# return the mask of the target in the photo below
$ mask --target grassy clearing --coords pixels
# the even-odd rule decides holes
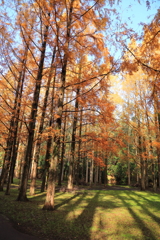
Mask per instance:
[[[73,193],[64,193],[60,192],[56,194],[56,206],[54,211],[50,212],[41,210],[45,199],[45,193],[39,193],[37,189],[35,197],[29,197],[31,201],[24,203],[15,201],[18,193],[14,187],[11,191],[11,196],[5,196],[3,192],[0,192],[0,212],[5,215],[13,221],[16,227],[25,232],[30,233],[42,239],[63,240],[63,239],[96,240],[105,239],[110,240],[119,239],[117,240],[126,239],[149,239],[153,240],[160,239],[160,195],[154,193],[126,190],[110,190],[106,191],[102,190],[83,190]]]

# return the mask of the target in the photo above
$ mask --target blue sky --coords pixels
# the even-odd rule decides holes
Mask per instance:
[[[138,32],[142,30],[142,26],[139,25],[140,21],[141,22],[148,24],[150,23],[157,12],[158,8],[160,8],[160,0],[150,0],[150,9],[147,9],[146,4],[146,0],[140,0],[140,3],[138,3],[138,0],[122,0],[122,1],[119,5],[122,21],[128,24],[129,27],[133,28],[137,33],[138,30]]]
[[[149,0],[150,4],[150,8],[147,8],[147,3],[146,5],[147,0],[119,0],[119,3],[117,4],[118,0],[117,0],[113,6],[111,7],[117,11],[119,20],[116,19],[114,14],[112,15],[112,19],[111,30],[112,30],[116,32],[122,32],[125,30],[124,29],[120,27],[124,24],[125,24],[126,29],[133,29],[135,33],[139,34],[137,35],[138,37],[142,36],[143,32],[143,26],[141,23],[147,24],[151,23],[155,15],[160,7],[160,0]],[[115,47],[112,43],[112,31],[111,34],[111,45],[108,45],[108,42],[107,46],[111,52],[117,59],[121,58],[121,54],[122,54],[121,50],[121,45],[118,45],[117,41],[116,39],[116,43]],[[130,41],[130,36],[132,36],[128,34],[123,36],[123,42],[124,40],[127,45]],[[130,32],[131,35],[134,32]],[[109,9],[109,4],[108,7]]]

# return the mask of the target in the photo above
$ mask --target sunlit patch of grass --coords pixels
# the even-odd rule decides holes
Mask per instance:
[[[30,202],[19,202],[15,201],[18,194],[18,189],[12,188],[10,197],[3,194],[5,193],[0,191],[0,211],[14,222],[17,227],[26,232],[29,232],[41,239],[51,240],[64,239],[95,240],[108,239],[106,240],[115,239],[121,240],[126,239],[136,239],[143,240],[150,239],[155,240],[160,239],[160,195],[155,193],[123,190],[91,190],[93,191],[84,190],[73,193],[58,192],[55,196],[55,210],[50,212],[42,210],[45,199],[45,193],[41,193],[37,188],[35,196],[28,196]]]

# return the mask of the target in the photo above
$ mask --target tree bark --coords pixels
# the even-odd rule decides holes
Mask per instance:
[[[25,69],[27,58],[28,48],[26,48],[24,54],[24,58],[22,62],[21,70],[19,74],[18,82],[16,92],[13,110],[12,119],[11,117],[9,132],[7,142],[7,147],[5,152],[4,161],[2,172],[0,178],[0,191],[3,191],[3,186],[7,176],[9,169],[10,169],[9,177],[9,181],[8,181],[6,194],[10,194],[9,193],[10,184],[12,179],[12,174],[14,170],[16,159],[16,154],[17,148],[16,144],[17,140],[17,135],[19,119],[21,104],[21,100],[22,96],[23,88],[24,81],[26,68]]]
[[[94,164],[93,159],[91,159],[90,162],[90,185],[94,184],[93,183],[93,178]],[[93,150],[93,154],[94,156],[94,152]]]
[[[68,178],[67,189],[71,190],[72,188],[73,190],[73,186],[74,170],[74,166],[75,154],[76,138],[76,131],[78,116],[78,109],[79,105],[78,100],[79,92],[80,90],[78,86],[76,93],[75,110],[73,122],[72,134],[71,151],[71,159],[69,165],[69,174]]]
[[[141,169],[140,167],[141,171],[141,189],[142,191],[146,189],[146,187],[145,182],[146,184],[145,179],[145,167],[144,160],[142,154],[142,138],[140,134],[139,136],[139,149],[140,161]]]
[[[108,183],[108,178],[107,171],[108,159],[107,152],[104,157],[105,158],[105,162],[104,173],[104,185],[106,186]]]
[[[47,141],[47,148],[45,158],[45,164],[43,173],[42,177],[41,192],[44,192],[46,183],[46,179],[47,173],[49,169],[49,165],[51,156],[52,142],[53,137],[52,134],[49,133]],[[55,90],[56,73],[56,68],[55,71],[54,79],[52,87],[53,87],[52,92],[52,96],[50,110],[50,115],[49,128],[53,127],[54,118],[53,115],[54,106]]]
[[[51,81],[53,75],[54,67],[53,65],[56,53],[56,47],[54,47],[52,58],[50,69],[50,71],[48,79],[47,86],[45,94],[43,106],[42,111],[41,117],[40,124],[38,132],[38,140],[36,142],[35,149],[35,157],[33,161],[33,170],[31,179],[30,190],[30,195],[34,195],[35,191],[36,179],[37,173],[37,169],[39,158],[41,144],[41,140],[42,136],[41,137],[43,130],[44,122],[46,111],[48,99],[49,94],[49,90]]]
[[[13,179],[13,176],[16,162],[17,156],[18,147],[19,143],[17,139],[18,131],[19,118],[20,114],[21,107],[21,103],[23,91],[24,81],[25,80],[26,66],[27,58],[28,48],[26,48],[24,56],[25,58],[22,63],[22,71],[20,74],[18,92],[16,108],[15,114],[14,129],[13,136],[13,140],[12,145],[13,143],[12,150],[12,155],[10,167],[9,173],[7,186],[5,194],[8,195],[10,194],[10,186]],[[20,130],[22,126],[22,122],[21,125]]]
[[[80,117],[79,130],[79,134],[78,149],[78,157],[77,161],[76,176],[76,180],[77,184],[78,184],[80,176],[80,169],[79,165],[80,167],[81,155],[81,148],[82,142],[81,138],[82,134],[82,125],[83,111],[83,107],[81,107],[80,113]],[[84,167],[84,161],[82,160],[83,161],[82,164],[82,170],[81,168],[82,174],[82,180],[83,178],[84,173],[83,175],[84,170],[83,165]]]
[[[68,58],[68,54],[69,53],[65,52],[62,65],[61,77],[60,88],[59,86],[58,96],[57,113],[57,117],[56,121],[55,128],[58,132],[55,136],[54,138],[53,151],[53,156],[50,161],[48,185],[46,199],[43,208],[45,210],[53,210],[54,208],[54,197],[55,193],[56,175],[56,171],[57,167],[59,150],[60,146],[60,139],[61,129],[62,119],[63,107],[64,97],[65,87],[66,77]],[[67,42],[66,41],[67,50],[69,49],[70,33],[71,29],[72,17],[73,6],[74,0],[71,0],[70,5],[70,7],[68,13],[67,32],[66,36]]]
[[[36,80],[36,82],[33,99],[31,110],[30,120],[29,125],[29,131],[27,147],[26,152],[25,161],[24,165],[22,179],[19,194],[17,198],[18,201],[28,201],[26,194],[27,190],[27,186],[30,168],[32,159],[32,155],[34,139],[35,129],[37,113],[38,109],[39,97],[41,85],[44,61],[46,48],[46,44],[48,33],[49,26],[46,26],[44,36],[44,40],[43,40],[41,53],[40,60],[38,68],[38,72]]]
[[[60,170],[58,182],[58,185],[61,186],[62,178],[63,174],[64,162],[65,146],[65,141],[66,127],[67,112],[65,112],[64,123],[63,135],[62,142],[62,146],[61,157],[60,166]]]

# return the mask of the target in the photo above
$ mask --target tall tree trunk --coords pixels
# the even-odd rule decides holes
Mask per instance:
[[[157,151],[158,159],[157,157],[158,163],[158,186],[160,189],[160,148],[158,148]],[[160,109],[158,109],[158,125],[159,129],[158,134],[158,139],[160,143]]]
[[[7,195],[10,194],[10,187],[13,177],[16,161],[17,157],[18,145],[19,144],[17,139],[18,129],[19,119],[21,107],[21,103],[23,91],[24,82],[25,78],[26,68],[26,64],[27,58],[28,48],[26,48],[25,55],[25,59],[23,61],[22,71],[20,75],[20,84],[18,92],[18,97],[17,101],[16,114],[14,124],[13,142],[12,151],[12,156],[11,160],[10,169],[9,173],[7,186],[5,194]],[[22,122],[21,125],[20,130],[22,126]]]
[[[93,177],[94,165],[94,161],[92,158],[90,161],[90,185],[94,184],[93,183]],[[93,156],[94,158],[94,151],[92,151]]]
[[[74,166],[75,154],[76,138],[76,131],[78,116],[78,109],[79,105],[78,100],[79,92],[80,90],[78,86],[76,94],[75,109],[74,117],[73,122],[72,134],[71,147],[71,160],[69,164],[69,174],[68,178],[67,189],[71,190],[72,188],[73,190],[73,186],[74,170]]]
[[[45,188],[46,182],[47,173],[49,168],[49,164],[51,156],[52,143],[52,139],[53,137],[51,133],[49,133],[47,141],[46,153],[45,157],[45,161],[42,177],[41,192],[44,192]],[[56,73],[56,69],[55,68],[55,72],[52,89],[52,96],[50,110],[50,115],[49,128],[53,127],[54,118],[53,115],[54,106],[55,90]]]
[[[140,161],[141,169],[140,167],[141,171],[141,190],[145,190],[146,187],[145,182],[145,167],[144,160],[142,154],[142,138],[140,134],[139,137],[139,149]]]
[[[36,120],[38,108],[39,99],[41,84],[43,74],[43,68],[45,55],[46,47],[46,42],[48,34],[48,30],[49,26],[46,26],[44,36],[44,40],[43,40],[41,53],[40,60],[38,68],[38,72],[36,80],[36,82],[33,99],[31,110],[30,120],[28,130],[29,130],[28,141],[26,151],[25,161],[24,165],[22,179],[19,194],[17,198],[18,201],[28,201],[26,194],[27,190],[27,186],[30,168],[32,159],[32,155],[34,139],[35,130]]]
[[[54,70],[54,66],[53,65],[56,53],[56,47],[54,47],[52,58],[50,69],[50,71],[47,84],[44,100],[42,111],[41,117],[40,124],[38,132],[38,140],[36,142],[35,149],[35,157],[33,161],[33,170],[31,178],[30,191],[30,195],[34,195],[35,191],[36,179],[37,173],[37,169],[39,157],[40,151],[41,141],[44,122],[46,112],[47,104],[48,100],[49,92],[50,85]]]
[[[99,176],[99,168],[96,164],[95,169],[95,184],[99,183],[98,182]]]
[[[42,177],[41,192],[44,192],[45,191],[46,181],[47,174],[49,167],[49,163],[51,156],[52,141],[52,137],[50,134],[48,137],[47,144],[47,148],[45,158],[45,163],[43,172]]]
[[[127,148],[127,152],[128,160],[127,158],[128,162],[128,172],[127,170],[128,176],[128,186],[132,185],[131,184],[131,174],[130,165],[129,152],[129,141],[126,143],[128,144]],[[128,128],[128,137],[129,135],[129,126]]]
[[[8,172],[10,165],[10,161],[12,152],[12,148],[13,144],[12,145],[13,139],[12,140],[13,136],[13,130],[14,122],[14,118],[13,116],[10,122],[9,135],[8,133],[7,146],[5,152],[3,163],[2,171],[0,177],[0,191],[3,191],[4,184],[7,177]]]
[[[155,129],[156,141],[159,142],[160,142],[160,108],[159,104],[157,91],[158,91],[156,86],[154,85],[154,111],[155,125]],[[160,149],[158,146],[157,148],[157,160],[158,168],[157,166],[158,170],[157,168],[158,172],[157,170],[158,179],[157,184],[159,188],[160,186]],[[153,168],[151,169],[156,169],[156,165],[155,162],[151,162],[153,163]]]
[[[28,48],[26,48],[24,54],[24,58],[22,62],[22,68],[19,75],[18,81],[15,98],[13,110],[12,119],[11,117],[9,132],[7,142],[7,147],[5,152],[4,161],[2,172],[0,178],[0,191],[3,191],[3,186],[7,176],[9,168],[10,169],[9,178],[6,194],[7,192],[9,193],[10,184],[12,177],[12,173],[14,169],[16,159],[15,159],[17,147],[16,145],[17,137],[18,126],[20,111],[22,94],[23,90],[23,85],[25,76],[25,72],[26,68],[25,69],[27,58]],[[12,167],[11,165],[12,163]]]
[[[81,139],[82,133],[82,126],[83,110],[83,106],[80,111],[80,117],[79,130],[79,134],[78,149],[78,156],[77,163],[76,176],[76,180],[77,184],[79,181],[80,173],[80,169],[79,165],[80,167],[81,155],[81,147],[82,143],[81,145],[82,141]],[[83,170],[84,162],[83,160],[82,169],[82,180],[83,178]]]
[[[153,190],[155,193],[157,189],[157,185],[156,172],[156,166],[155,161],[153,157],[153,149],[151,136],[149,140],[150,144],[150,151],[152,159],[152,167],[151,165],[152,169],[152,176],[153,186]]]
[[[102,172],[100,167],[99,165],[98,174],[98,183],[101,184],[102,184]]]
[[[86,158],[86,177],[85,181],[87,185],[88,183],[88,178],[89,168],[88,164],[89,166],[88,158]]]
[[[147,189],[148,186],[148,156],[147,158],[148,154],[147,156],[146,142],[145,137],[143,137],[143,151],[144,165],[145,171],[144,169],[145,173],[145,185]]]
[[[107,185],[108,183],[107,170],[108,160],[107,151],[104,157],[105,159],[104,175],[104,185]]]
[[[61,156],[60,167],[60,171],[58,181],[58,185],[61,186],[62,177],[63,173],[64,163],[65,146],[65,138],[66,130],[66,126],[67,120],[66,122],[67,116],[67,111],[65,112],[64,121],[64,127],[63,131],[62,146]]]
[[[64,57],[64,59],[62,65],[61,78],[60,87],[58,93],[58,100],[57,113],[57,117],[55,127],[55,129],[59,131],[54,138],[53,151],[53,156],[50,161],[49,173],[48,178],[48,186],[47,190],[46,199],[43,208],[45,210],[53,210],[54,208],[54,200],[55,190],[56,178],[56,174],[58,159],[58,155],[60,144],[60,138],[62,119],[63,108],[64,96],[65,87],[66,77],[67,67],[68,57],[67,52],[65,52]],[[72,17],[73,6],[74,0],[71,0],[70,5],[70,7],[68,13],[67,32],[66,37],[67,41],[66,44],[67,50],[69,49],[70,33],[71,29]]]
[[[14,159],[13,162],[14,160],[14,165],[11,172],[11,183],[13,183],[13,180],[15,172],[15,167],[17,162],[18,154],[20,146],[20,136],[22,132],[23,121],[22,123],[22,120],[19,124],[18,131],[17,142],[16,143],[15,156],[13,153],[12,158]]]

